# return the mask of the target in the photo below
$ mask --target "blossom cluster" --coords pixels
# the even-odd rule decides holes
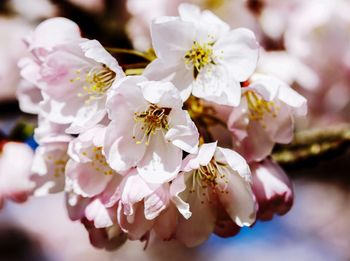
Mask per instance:
[[[154,19],[151,25],[152,44],[156,56],[139,75],[131,75],[98,41],[82,38],[78,25],[65,18],[52,18],[41,23],[26,40],[29,56],[20,60],[21,76],[28,82],[17,91],[22,111],[38,114],[38,126],[34,133],[37,144],[32,166],[33,195],[37,196],[65,191],[69,216],[73,220],[80,220],[85,226],[94,245],[101,248],[114,249],[120,246],[127,240],[146,240],[155,235],[165,240],[175,239],[190,247],[201,244],[213,233],[223,237],[233,236],[244,226],[252,226],[257,219],[270,220],[274,214],[283,215],[290,209],[293,201],[293,189],[290,181],[281,168],[269,158],[275,143],[287,144],[293,139],[294,116],[306,116],[306,100],[280,79],[257,73],[259,45],[253,32],[244,28],[232,29],[210,11],[202,11],[196,6],[182,3],[178,10],[180,15],[171,17],[165,16]]]

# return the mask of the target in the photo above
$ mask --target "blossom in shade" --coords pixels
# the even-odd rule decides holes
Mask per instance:
[[[172,180],[177,174],[181,166],[183,151],[190,153],[195,153],[198,148],[198,132],[187,111],[182,110],[182,101],[178,91],[170,82],[162,82],[148,81],[145,77],[128,77],[120,81],[114,92],[107,101],[107,108],[109,117],[111,121],[106,130],[105,143],[105,149],[107,160],[111,167],[118,172],[124,172],[133,167],[137,167],[139,173],[147,182],[160,184]]]
[[[12,142],[8,142],[0,146],[0,209],[3,205],[5,199],[9,199],[16,202],[24,202],[31,193],[34,187],[34,183],[30,180],[31,170],[31,166],[34,154],[31,148],[27,145],[23,143]],[[20,158],[20,164],[17,163]]]
[[[259,207],[257,218],[263,220],[269,220],[273,218],[274,214],[280,215],[284,215],[289,211],[292,206],[294,197],[293,192],[292,182],[291,181],[279,165],[274,162],[267,159],[260,163],[251,163],[250,166],[252,171],[253,181],[253,190],[257,200]]]
[[[247,29],[239,28],[234,30],[230,30],[229,26],[209,11],[200,12],[198,7],[187,4],[183,4],[179,6],[179,17],[161,17],[154,20],[151,26],[151,31],[153,46],[158,58],[147,67],[145,73],[146,77],[153,79],[160,80],[164,79],[171,80],[180,91],[183,100],[187,99],[191,93],[195,96],[201,98],[221,104],[233,106],[238,106],[241,96],[240,82],[246,81],[254,71],[257,64],[259,46],[256,41],[254,33]]]
[[[73,191],[77,194],[82,196],[91,198],[100,194],[106,189],[111,180],[115,178],[121,180],[122,176],[118,174],[110,168],[105,158],[102,146],[104,141],[105,127],[99,125],[82,133],[70,143],[68,151],[70,159],[68,162],[66,169],[66,175],[72,180],[73,186]]]
[[[307,112],[307,104],[306,99],[283,82],[276,78],[259,74],[255,74],[249,81],[247,87],[243,87],[242,101],[239,107],[233,109],[228,122],[228,127],[233,135],[233,142],[234,148],[244,156],[249,161],[258,161],[263,159],[270,154],[275,143],[280,143],[285,144],[291,142],[293,136],[294,122],[294,116],[305,116]]]
[[[189,219],[180,218],[175,237],[188,246],[194,246],[199,244],[206,240],[214,230],[220,235],[224,236],[233,232],[222,226],[227,224],[226,220],[228,216],[232,222],[240,227],[252,225],[255,221],[256,209],[255,197],[251,189],[251,176],[248,164],[240,155],[229,149],[218,147],[216,143],[202,144],[197,155],[188,155],[184,160],[183,171],[171,184],[173,190],[177,191],[178,208],[182,215]]]

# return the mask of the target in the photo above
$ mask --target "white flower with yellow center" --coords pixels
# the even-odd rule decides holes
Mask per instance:
[[[188,154],[197,152],[199,135],[196,127],[190,118],[188,113],[182,109],[183,104],[178,90],[169,82],[160,82],[148,81],[145,77],[134,77],[128,77],[121,81],[109,98],[107,102],[108,115],[111,120],[106,132],[105,143],[105,149],[107,160],[112,168],[119,172],[124,172],[133,167],[137,167],[139,173],[147,182],[160,184],[172,180],[177,174],[180,168],[184,149]]]
[[[230,27],[209,11],[200,12],[199,8],[188,4],[182,4],[179,8],[180,17],[161,17],[154,20],[151,26],[152,40],[155,51],[158,58],[149,65],[145,71],[145,76],[153,80],[169,80],[180,90],[182,98],[184,101],[192,94],[197,97],[220,104],[233,106],[237,106],[240,102],[241,92],[240,82],[246,81],[254,71],[257,64],[259,47],[254,35],[250,30],[241,28],[230,31]]]

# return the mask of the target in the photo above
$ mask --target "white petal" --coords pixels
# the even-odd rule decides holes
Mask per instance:
[[[221,187],[226,187],[226,192],[218,192],[218,194],[220,201],[233,221],[239,226],[248,226],[252,225],[255,221],[256,215],[256,204],[253,192],[249,183],[236,172],[231,170],[226,171],[225,179],[219,179],[217,180]],[[226,180],[229,183],[225,183]]]
[[[176,64],[183,61],[186,51],[191,49],[193,42],[195,34],[195,29],[192,24],[193,23],[182,21],[178,18],[170,19],[164,22],[164,19],[156,19],[152,22],[151,27],[152,43],[158,58],[163,60],[170,64]]]
[[[182,150],[175,146],[171,143],[165,140],[163,136],[159,132],[152,137],[150,142],[147,146],[146,151],[143,158],[139,164],[137,165],[139,173],[146,181],[150,183],[161,184],[170,181],[175,178],[179,171],[181,166],[182,158]]]
[[[240,28],[232,31],[228,33],[220,39],[214,44],[214,52],[218,59],[217,63],[221,64],[228,68],[230,75],[237,81],[242,82],[246,80],[251,76],[255,69],[257,65],[259,49],[259,46],[254,35],[254,33],[247,29]]]
[[[165,134],[165,139],[170,141],[176,146],[189,153],[196,153],[198,150],[199,138],[199,134],[197,128],[191,119],[187,111],[173,109],[169,116],[171,129]]]
[[[247,182],[251,182],[251,174],[249,166],[244,158],[236,152],[232,150],[224,148],[218,147],[214,157],[215,157],[215,161],[216,160],[223,163],[227,163],[233,170],[238,172],[241,177]]]

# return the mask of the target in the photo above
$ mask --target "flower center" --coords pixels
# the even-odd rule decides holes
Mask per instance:
[[[86,150],[82,152],[82,155],[89,158],[91,161],[90,163],[92,168],[96,171],[104,175],[111,175],[114,173],[107,163],[105,157],[102,152],[102,147],[93,147],[93,148]]]
[[[71,80],[72,84],[77,81],[82,81],[84,84],[82,88],[84,92],[78,93],[79,98],[88,95],[89,97],[85,102],[88,103],[99,98],[103,97],[106,92],[112,85],[117,74],[105,65],[103,63],[102,66],[97,66],[90,69],[87,73],[83,74],[81,69],[76,71],[77,77]]]
[[[198,198],[201,198],[201,202],[203,205],[205,201],[204,198],[209,196],[208,189],[215,193],[219,192],[222,193],[228,193],[227,188],[228,180],[226,176],[225,170],[226,164],[216,161],[213,159],[205,166],[200,166],[200,168],[194,171],[193,176],[192,187],[189,192],[192,193],[197,192]],[[224,179],[224,186],[218,184],[219,179]],[[211,202],[208,197],[208,202]]]
[[[196,79],[199,73],[206,65],[211,64],[215,64],[213,58],[213,50],[212,48],[213,44],[211,43],[206,43],[202,45],[195,41],[192,46],[190,50],[186,52],[185,57],[185,64],[188,65],[193,65],[193,71],[195,80]]]
[[[160,108],[154,104],[151,104],[146,110],[140,113],[135,113],[134,119],[135,123],[133,131],[133,139],[135,139],[137,144],[142,144],[145,140],[145,144],[148,145],[152,135],[156,134],[157,131],[162,130],[168,131],[169,127],[168,122],[168,117],[172,108]]]
[[[247,101],[248,109],[249,111],[248,116],[250,120],[259,121],[266,127],[266,126],[263,121],[263,119],[266,113],[272,115],[272,117],[276,117],[279,110],[279,107],[272,101],[267,101],[265,100],[259,95],[255,92],[250,90],[243,94]]]

